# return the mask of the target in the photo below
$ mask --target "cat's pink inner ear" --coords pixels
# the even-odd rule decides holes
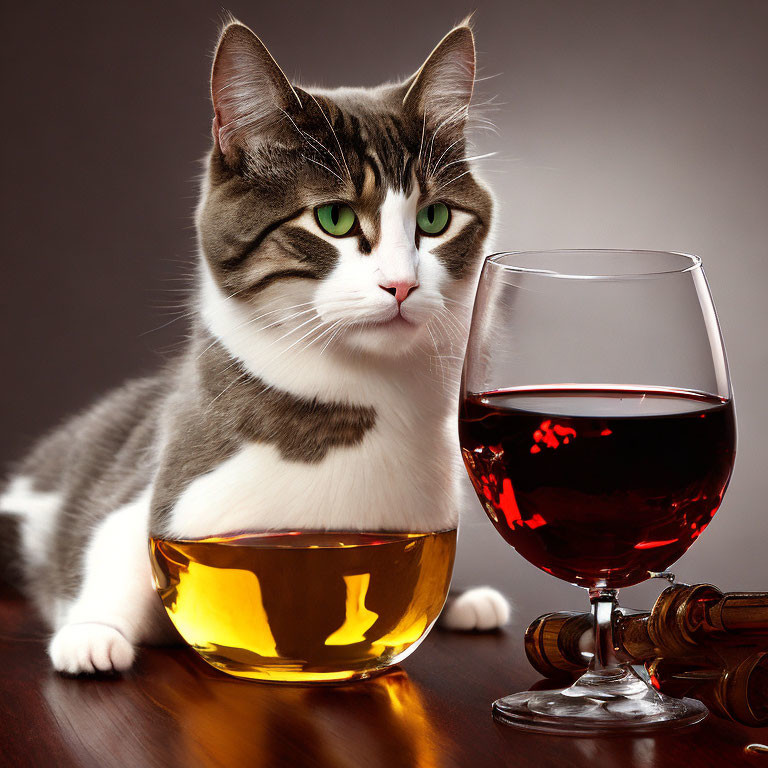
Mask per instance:
[[[438,123],[455,121],[460,124],[464,122],[473,92],[475,73],[475,54],[474,39],[470,26],[462,25],[451,30],[435,48],[422,66],[407,83],[408,88],[403,99],[404,107],[415,111],[426,119]]]
[[[217,47],[211,77],[211,96],[214,109],[213,131],[214,139],[225,156],[230,154],[236,145],[243,145],[274,128],[282,122],[286,110],[300,106],[299,98],[286,77],[259,38],[249,29],[238,22],[232,22],[224,29]]]

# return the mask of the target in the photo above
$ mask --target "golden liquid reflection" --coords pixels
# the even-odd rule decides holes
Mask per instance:
[[[194,580],[197,588],[193,593],[178,589],[176,595],[175,624],[182,637],[194,636],[202,617],[218,627],[217,643],[236,648],[248,645],[253,652],[266,657],[277,657],[276,643],[271,631],[264,606],[260,584],[256,575],[250,571],[232,568],[217,571],[195,562],[189,562],[185,569],[189,579]],[[233,620],[231,607],[219,598],[220,594],[237,594],[240,602],[237,616],[240,620]],[[260,632],[255,634],[252,630],[253,625],[259,626]]]
[[[226,764],[251,765],[257,760],[264,765],[290,764],[300,754],[306,757],[306,763],[321,768],[358,768],[364,765],[373,768],[390,768],[394,765],[411,765],[423,768],[441,768],[439,733],[430,720],[418,689],[401,670],[383,676],[341,688],[321,687],[260,687],[237,685],[217,686],[212,699],[192,704],[186,700],[183,715],[186,757],[189,764],[206,766],[212,743],[226,749]]]
[[[153,744],[182,764],[203,768],[225,765],[255,766],[310,765],[320,768],[390,768],[401,765],[435,768],[445,767],[444,755],[452,752],[451,740],[430,717],[418,686],[398,667],[380,677],[343,686],[281,686],[255,685],[220,675],[176,654],[166,659],[159,657],[131,683],[75,680],[51,676],[43,690],[47,704],[71,752],[80,760],[106,766],[113,765],[116,752],[123,753],[127,750],[136,757],[153,752]],[[117,721],[131,726],[116,728]]]
[[[325,645],[348,645],[365,642],[365,634],[373,625],[379,617],[378,613],[371,611],[365,607],[365,599],[370,581],[370,573],[363,573],[343,576],[346,588],[345,613],[344,624],[325,639]]]

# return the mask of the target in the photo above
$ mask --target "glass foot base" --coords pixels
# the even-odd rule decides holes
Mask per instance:
[[[611,680],[590,680],[590,672],[568,688],[518,693],[497,700],[493,705],[493,717],[499,722],[530,731],[569,735],[585,735],[650,731],[683,727],[700,722],[707,716],[709,710],[700,702],[690,698],[677,699],[660,693],[638,678],[626,673]]]

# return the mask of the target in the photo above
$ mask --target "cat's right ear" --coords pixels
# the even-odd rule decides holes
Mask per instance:
[[[226,157],[233,158],[239,146],[244,146],[250,138],[274,128],[285,117],[285,111],[301,107],[301,101],[287,78],[259,38],[248,27],[234,20],[223,29],[216,49],[211,78],[211,96],[214,110],[213,129],[214,141]]]

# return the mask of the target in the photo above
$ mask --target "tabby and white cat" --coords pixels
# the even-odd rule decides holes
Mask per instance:
[[[212,72],[213,144],[197,214],[200,255],[192,334],[183,352],[157,376],[129,382],[46,437],[18,467],[0,499],[0,510],[18,519],[24,568],[31,593],[54,632],[48,651],[56,669],[73,674],[130,667],[136,644],[162,642],[171,628],[151,585],[146,536],[191,538],[252,529],[438,530],[457,524],[456,383],[472,291],[491,222],[492,201],[467,164],[464,129],[476,71],[473,35],[466,23],[450,31],[410,80],[373,89],[307,90],[292,86],[259,39],[245,26],[233,21],[221,33]],[[448,609],[448,624],[465,628],[492,628],[507,621],[508,603],[492,589],[467,592]]]

